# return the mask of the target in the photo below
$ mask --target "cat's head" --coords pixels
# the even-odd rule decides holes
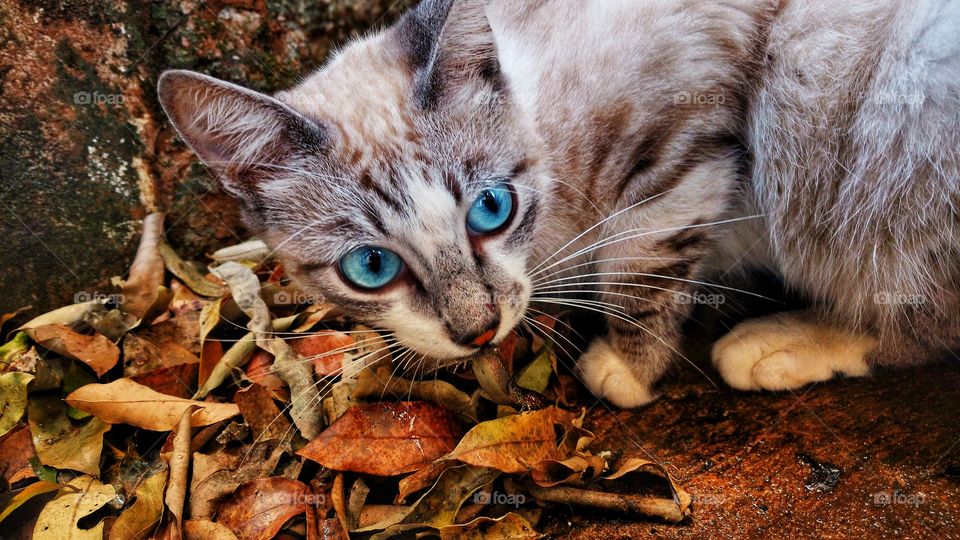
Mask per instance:
[[[517,110],[499,66],[496,46],[481,0],[425,0],[388,30],[349,45],[319,71],[294,88],[271,97],[193,72],[169,71],[160,78],[159,100],[181,136],[222,182],[224,189],[238,199],[249,226],[273,248],[290,274],[304,287],[321,293],[362,320],[395,333],[402,345],[438,358],[465,357],[487,343],[497,343],[518,323],[527,307],[531,283],[525,272],[539,217],[545,210],[546,176],[540,144],[522,113]]]

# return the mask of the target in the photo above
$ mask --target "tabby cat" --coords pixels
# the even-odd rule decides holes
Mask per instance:
[[[165,72],[158,85],[161,103],[180,135],[239,201],[249,226],[274,249],[299,285],[322,294],[366,322],[392,332],[400,344],[432,358],[465,358],[498,342],[527,317],[558,308],[575,308],[602,316],[605,330],[578,355],[577,370],[591,391],[622,407],[642,406],[657,396],[652,387],[673,361],[700,284],[759,268],[771,272],[810,301],[811,308],[742,322],[713,346],[713,361],[725,381],[739,389],[789,389],[838,375],[862,376],[878,365],[919,362],[945,355],[958,346],[960,294],[960,2],[953,0],[529,0],[423,0],[391,27],[350,43],[299,85],[271,97],[188,70]]]

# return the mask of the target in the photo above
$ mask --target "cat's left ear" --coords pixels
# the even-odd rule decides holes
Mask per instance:
[[[470,85],[483,84],[496,91],[502,91],[504,86],[499,64],[495,39],[486,15],[487,0],[422,0],[417,6],[406,14],[397,25],[398,38],[405,50],[414,72],[414,86],[415,98],[424,109],[433,106],[440,100]]]

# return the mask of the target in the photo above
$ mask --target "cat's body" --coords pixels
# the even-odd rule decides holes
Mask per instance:
[[[500,340],[528,311],[567,306],[604,313],[609,333],[598,338],[578,361],[590,389],[624,407],[652,400],[651,387],[674,358],[696,281],[752,267],[766,268],[815,301],[817,311],[745,322],[717,344],[713,358],[727,381],[740,388],[790,388],[839,373],[865,375],[870,361],[924,360],[957,346],[958,271],[960,176],[960,2],[850,2],[733,0],[709,2],[658,0],[426,1],[391,29],[346,47],[326,68],[275,100],[182,71],[165,76],[159,94],[180,133],[243,203],[250,223],[279,252],[291,274],[425,354],[464,357],[483,344]],[[344,277],[344,254],[371,244],[399,254],[405,270],[382,289],[358,289]],[[502,185],[514,195],[511,217],[484,235],[464,228],[472,202]]]

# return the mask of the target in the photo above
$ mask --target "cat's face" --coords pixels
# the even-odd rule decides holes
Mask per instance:
[[[545,207],[545,174],[537,141],[512,102],[498,68],[495,46],[479,2],[427,1],[390,30],[349,47],[322,70],[297,87],[272,98],[190,72],[168,72],[160,82],[160,100],[180,134],[221,179],[226,189],[240,200],[249,225],[276,251],[287,271],[306,289],[319,292],[363,321],[393,332],[400,344],[433,357],[450,358],[469,356],[484,344],[498,342],[518,323],[527,307],[531,284],[525,272],[540,213]]]

